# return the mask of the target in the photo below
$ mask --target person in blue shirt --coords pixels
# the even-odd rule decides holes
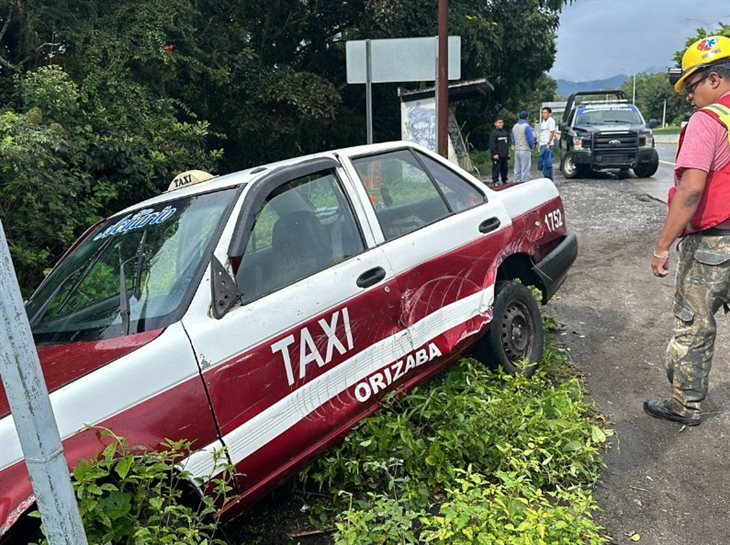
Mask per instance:
[[[513,127],[511,133],[511,141],[514,146],[515,151],[514,180],[517,184],[528,180],[531,166],[532,150],[535,145],[535,138],[529,123],[527,122],[528,112],[523,110],[519,114],[519,118],[517,122]]]

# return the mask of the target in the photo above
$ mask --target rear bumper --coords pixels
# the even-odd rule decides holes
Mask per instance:
[[[564,281],[567,275],[569,269],[577,257],[578,247],[577,238],[574,232],[568,232],[563,238],[558,246],[532,267],[533,272],[537,275],[543,286],[543,304],[547,302],[557,291]]]

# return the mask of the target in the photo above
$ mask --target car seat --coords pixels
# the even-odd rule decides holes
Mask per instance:
[[[333,258],[331,243],[327,231],[313,212],[306,210],[300,210],[285,215],[279,218],[274,225],[272,233],[272,261],[271,282],[275,285],[273,289],[293,283],[325,268],[331,263]]]

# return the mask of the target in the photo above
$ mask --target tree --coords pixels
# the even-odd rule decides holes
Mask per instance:
[[[47,223],[65,234],[54,242],[41,228],[31,239],[16,231],[11,249],[24,270],[22,284],[26,290],[42,278],[42,270],[80,230],[94,220],[160,191],[177,172],[191,168],[230,171],[286,157],[359,143],[365,140],[364,87],[345,84],[345,41],[354,39],[432,36],[438,33],[434,0],[331,0],[283,1],[223,0],[214,3],[197,0],[0,0],[0,96],[5,110],[0,136],[12,143],[0,148],[0,164],[4,170],[0,196],[10,195],[0,209],[4,222]],[[554,38],[564,0],[496,0],[478,3],[450,0],[450,33],[462,35],[462,79],[488,77],[496,89],[479,104],[464,105],[465,118],[471,127],[478,127],[500,109],[518,110],[535,98],[555,57]],[[398,83],[375,86],[374,105],[376,140],[400,138]]]
[[[660,123],[665,119],[667,124],[678,125],[690,112],[689,106],[683,95],[676,93],[670,83],[666,72],[649,74],[645,73],[636,74],[636,103],[646,120],[655,119]],[[630,98],[633,91],[633,79],[629,80],[620,86]],[[663,112],[666,100],[666,118]]]

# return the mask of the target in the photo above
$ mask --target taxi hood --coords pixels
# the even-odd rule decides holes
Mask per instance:
[[[90,341],[38,346],[37,349],[44,377],[49,393],[54,391],[99,368],[119,358],[127,355],[155,339],[163,332],[164,327],[156,330],[105,340]],[[0,383],[0,418],[7,416],[10,411],[9,404],[2,383]]]

